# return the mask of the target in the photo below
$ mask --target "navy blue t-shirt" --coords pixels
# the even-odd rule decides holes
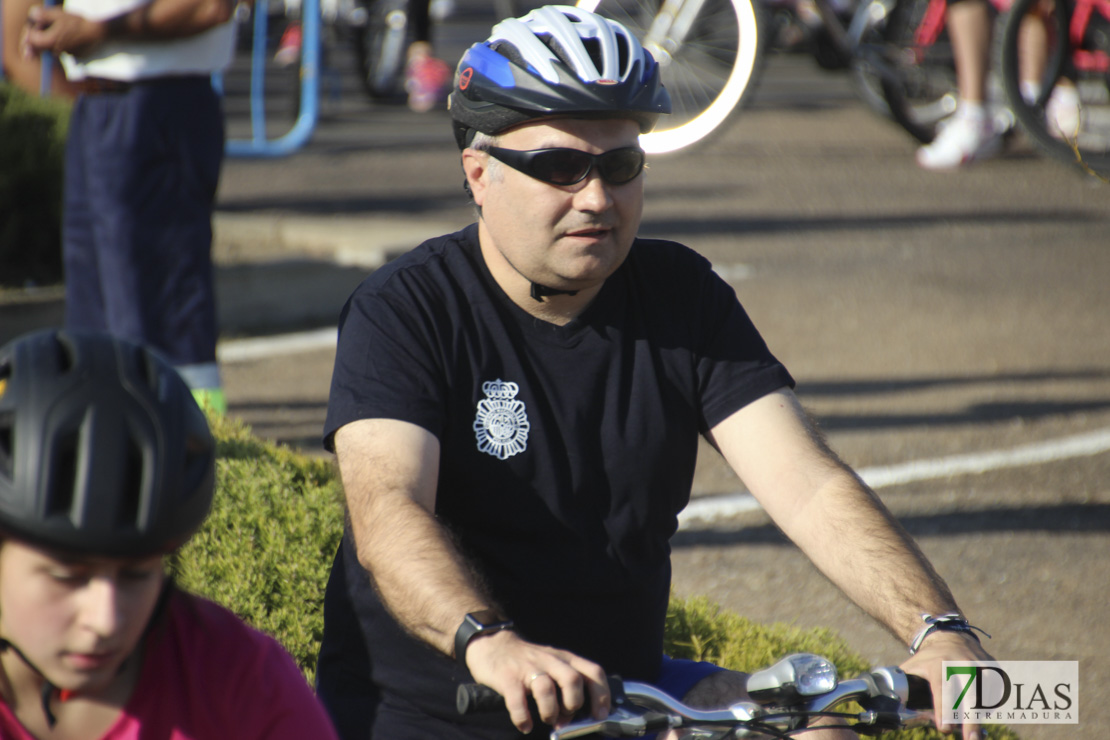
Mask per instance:
[[[579,317],[562,327],[536,319],[511,302],[492,278],[480,254],[476,225],[460,232],[432,240],[375,272],[356,289],[343,311],[325,430],[325,445],[342,425],[365,418],[392,418],[419,425],[437,436],[442,448],[435,510],[525,639],[573,651],[626,678],[649,681],[658,674],[670,584],[669,539],[677,529],[677,515],[688,502],[700,435],[745,405],[794,381],[763,342],[731,289],[699,254],[674,242],[637,239],[628,258]],[[375,684],[422,711],[452,718],[455,681],[470,680],[453,662],[403,634],[378,600],[368,579],[347,583],[368,646]]]

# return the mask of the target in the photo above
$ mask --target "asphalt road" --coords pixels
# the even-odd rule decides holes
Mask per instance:
[[[885,484],[878,492],[921,543],[974,621],[995,635],[988,645],[998,659],[1080,660],[1080,726],[1023,728],[1027,738],[1103,737],[1110,722],[1110,635],[1103,615],[1110,579],[1110,453],[1103,449],[1036,463],[1025,448],[1079,435],[1105,436],[1110,426],[1110,188],[1037,156],[1018,137],[1004,156],[956,174],[927,173],[916,168],[910,138],[858,102],[846,77],[820,71],[805,57],[772,58],[753,106],[710,144],[650,162],[643,234],[681,239],[709,257],[733,285],[768,342],[799,380],[798,392],[848,463],[861,469],[1018,450],[995,469],[977,473],[941,472],[914,482]],[[255,311],[224,312],[227,338],[329,326],[350,288],[383,256],[471,219],[445,114],[371,105],[341,68],[312,141],[293,157],[277,160],[231,160],[225,166],[217,220],[223,231],[221,281],[224,307],[255,300]],[[675,588],[681,595],[703,594],[754,618],[833,627],[876,664],[901,661],[904,650],[833,589],[757,510],[682,531],[674,541]],[[325,348],[224,363],[230,408],[263,435],[317,453],[333,351]],[[732,494],[743,486],[708,452],[698,472],[695,495]],[[267,241],[234,229],[244,222],[298,224],[298,236]],[[453,55],[481,32],[467,22],[440,32],[444,56]],[[232,135],[243,135],[243,118],[229,100]],[[281,103],[275,103],[274,128],[281,128]],[[386,250],[359,250],[368,241]]]

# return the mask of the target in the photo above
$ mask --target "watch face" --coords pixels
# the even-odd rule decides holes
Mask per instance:
[[[488,609],[467,614],[455,635],[454,647],[455,659],[466,669],[465,656],[467,647],[470,641],[478,635],[495,633],[505,629],[512,629],[513,623],[500,615],[496,610]]]
[[[480,611],[467,614],[467,619],[475,623],[478,628],[486,628],[506,621],[495,609],[486,609]]]

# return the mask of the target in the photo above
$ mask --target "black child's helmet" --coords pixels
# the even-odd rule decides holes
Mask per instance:
[[[670,99],[661,82],[658,64],[625,27],[589,11],[569,6],[543,6],[518,19],[507,19],[494,26],[490,38],[469,48],[459,62],[449,103],[456,140],[461,150],[470,144],[476,131],[493,135],[530,120],[555,117],[629,118],[638,122],[642,133],[650,132],[660,114],[671,112]]]
[[[0,535],[73,554],[129,558],[168,553],[183,544],[206,518],[213,496],[215,447],[206,419],[185,383],[166,360],[149,349],[106,334],[48,330],[19,337],[0,348]]]

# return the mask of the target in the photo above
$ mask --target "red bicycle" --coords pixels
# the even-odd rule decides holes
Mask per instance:
[[[881,59],[883,69],[882,90],[892,117],[916,139],[923,143],[931,142],[936,135],[938,124],[955,112],[959,100],[954,57],[946,29],[947,0],[898,0],[893,6],[886,24],[881,47],[871,52]],[[1013,128],[1013,114],[995,74],[988,81],[988,100],[999,131]],[[1005,11],[1008,0],[991,0],[990,4],[996,15]]]
[[[1011,10],[1003,22],[996,60],[1003,88],[1019,126],[1037,148],[1058,160],[1078,166],[1086,172],[1104,177],[1110,176],[1110,0],[1014,0]]]

